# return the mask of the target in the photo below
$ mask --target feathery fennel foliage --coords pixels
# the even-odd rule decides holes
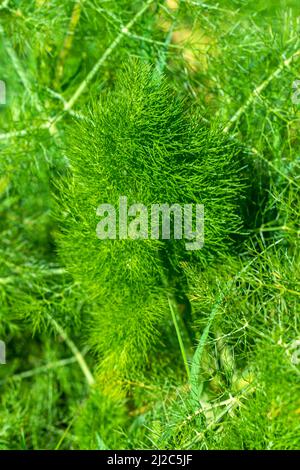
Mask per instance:
[[[7,105],[0,105],[0,339],[6,342],[7,363],[0,366],[0,449],[132,449],[136,448],[189,449],[299,449],[299,290],[299,108],[294,81],[299,80],[300,44],[298,5],[297,0],[222,0],[218,2],[183,0],[113,1],[3,0],[0,5],[0,78],[7,86]],[[128,196],[128,203],[200,203],[205,205],[205,245],[200,251],[187,251],[181,240],[98,240],[96,207],[105,202],[117,205],[120,196]]]
[[[64,216],[64,228],[60,243],[60,253],[67,268],[95,302],[95,307],[92,316],[91,341],[101,358],[101,371],[107,368],[115,378],[130,371],[129,376],[137,375],[139,366],[147,364],[147,347],[159,333],[169,316],[167,299],[168,291],[176,296],[184,287],[180,284],[180,264],[190,258],[191,263],[199,263],[201,259],[207,260],[211,254],[223,251],[232,233],[239,229],[238,203],[243,196],[243,177],[238,167],[241,161],[238,147],[216,129],[205,129],[197,114],[187,113],[183,103],[174,99],[165,81],[138,64],[131,64],[119,78],[115,90],[104,97],[87,118],[74,125],[73,136],[68,143],[71,174],[61,189],[63,206],[58,203],[58,209]],[[183,245],[184,240],[98,240],[94,229],[97,225],[96,210],[100,203],[109,203],[117,207],[120,196],[126,196],[129,205],[141,202],[146,205],[165,203],[202,203],[205,208],[205,249],[193,251],[189,257]]]

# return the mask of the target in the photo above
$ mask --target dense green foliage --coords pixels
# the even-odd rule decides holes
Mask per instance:
[[[7,103],[0,105],[0,339],[6,342],[7,363],[0,366],[0,449],[130,449],[134,448],[189,449],[296,449],[300,445],[299,316],[299,153],[299,107],[294,82],[300,78],[300,27],[296,0],[238,0],[230,1],[128,0],[67,0],[4,0],[0,6],[0,78],[7,86]],[[120,196],[128,196],[128,203],[202,203],[205,208],[205,245],[200,251],[187,251],[181,240],[99,240],[96,236],[97,208],[102,202],[117,205]]]

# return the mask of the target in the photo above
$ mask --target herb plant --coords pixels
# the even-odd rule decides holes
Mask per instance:
[[[300,360],[299,305],[299,93],[300,29],[296,0],[242,0],[211,2],[168,0],[131,1],[58,0],[4,0],[0,5],[0,78],[6,92],[0,101],[0,338],[6,345],[6,364],[1,364],[0,449],[299,449],[299,364]],[[97,209],[101,203],[116,206],[124,195],[129,204],[202,204],[204,208],[204,247],[187,251],[184,239],[98,239],[96,229],[100,219]]]

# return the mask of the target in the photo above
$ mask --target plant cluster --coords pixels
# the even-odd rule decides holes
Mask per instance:
[[[296,0],[222,0],[218,3],[187,0],[67,0],[4,0],[0,5],[0,78],[6,85],[6,104],[0,104],[0,339],[6,343],[6,364],[0,366],[0,449],[299,449],[300,426],[299,333],[299,202],[300,105],[296,82],[300,77],[300,26]],[[205,204],[204,248],[187,252],[183,240],[99,240],[96,235],[97,207],[103,203],[118,204],[120,196],[127,196],[129,204]]]

